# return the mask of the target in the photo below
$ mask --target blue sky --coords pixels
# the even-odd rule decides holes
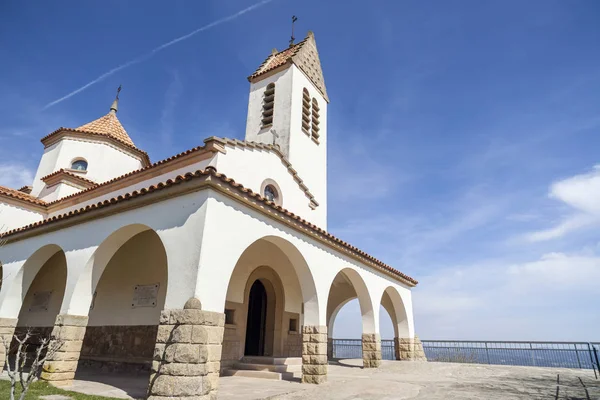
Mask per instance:
[[[414,293],[416,328],[421,338],[556,340],[598,340],[600,313],[596,312],[600,290],[600,56],[600,3],[594,0],[554,1],[360,1],[274,0],[145,57],[158,46],[257,4],[246,0],[158,2],[104,1],[24,4],[7,0],[0,5],[0,154],[0,183],[16,187],[30,182],[43,148],[38,140],[60,126],[76,127],[107,112],[118,84],[123,84],[119,117],[137,146],[157,160],[197,145],[209,135],[243,138],[249,85],[246,78],[275,46],[281,50],[288,44],[291,14],[299,16],[296,36],[301,39],[309,28],[315,32],[329,96],[329,230],[421,281]],[[339,313],[335,336],[359,337],[358,307],[351,303]],[[139,60],[51,107],[46,106],[131,60]],[[388,317],[382,323],[383,336],[391,336]]]

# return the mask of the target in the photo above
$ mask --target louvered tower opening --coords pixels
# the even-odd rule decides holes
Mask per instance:
[[[263,100],[262,125],[261,127],[264,128],[270,127],[273,123],[274,106],[275,92],[275,83],[271,83],[267,85],[264,93]]]
[[[312,129],[311,134],[313,139],[318,142],[319,136],[319,132],[320,128],[319,127],[320,121],[319,119],[320,115],[319,113],[320,109],[317,101],[315,97],[312,100]]]
[[[310,135],[311,123],[311,101],[310,96],[308,91],[305,87],[303,90],[302,109],[302,130],[308,135]]]

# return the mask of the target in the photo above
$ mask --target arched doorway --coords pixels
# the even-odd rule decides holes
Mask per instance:
[[[263,356],[265,348],[265,340],[267,325],[267,292],[260,280],[256,280],[253,284],[250,291],[248,302],[248,312],[246,328],[245,355],[252,356]]]
[[[314,318],[313,309],[316,305],[316,299],[311,298],[307,303],[304,299],[305,294],[315,289],[311,276],[302,276],[302,272],[310,273],[297,251],[287,242],[275,237],[265,237],[250,244],[242,253],[238,259],[230,277],[224,305],[226,319],[225,324],[221,364],[223,368],[232,367],[245,356],[257,356],[291,358],[298,358],[302,357],[302,327],[307,310],[311,311],[310,318]],[[309,281],[303,286],[304,281]]]

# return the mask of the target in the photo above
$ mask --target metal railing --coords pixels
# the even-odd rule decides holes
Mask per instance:
[[[594,372],[596,376],[596,378],[600,377],[600,342],[592,342],[590,344],[592,348],[593,356],[593,360],[592,364],[594,364]]]
[[[600,370],[600,365],[597,360],[600,355],[600,343],[574,342],[535,342],[513,341],[461,341],[439,340],[422,340],[423,347],[428,361],[473,363],[503,365],[573,368]],[[362,358],[362,341],[358,339],[333,339],[333,358]],[[394,340],[382,340],[382,359],[395,360]]]
[[[433,361],[474,363],[500,365],[508,365],[594,369],[595,365],[592,344],[585,342],[535,342],[513,341],[454,341],[422,340],[423,347],[428,360]]]
[[[362,339],[333,339],[333,358],[362,358]],[[394,340],[381,340],[382,350],[382,359],[394,360],[395,358]]]

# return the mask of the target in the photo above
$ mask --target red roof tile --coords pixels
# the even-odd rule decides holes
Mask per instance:
[[[61,169],[57,171],[45,176],[40,179],[45,182],[52,178],[56,177],[60,175],[72,180],[78,181],[86,187],[95,186],[98,184],[91,180],[84,177],[71,172],[64,169]]]
[[[0,195],[1,195],[15,199],[24,201],[41,206],[46,206],[47,204],[46,202],[19,190],[16,190],[0,185]]]
[[[372,256],[346,242],[341,240],[322,229],[263,197],[222,174],[218,173],[214,167],[208,167],[204,170],[199,170],[193,173],[187,173],[149,187],[106,200],[57,216],[0,234],[0,238],[5,239],[13,235],[77,216],[82,214],[106,207],[157,191],[165,189],[182,183],[194,179],[211,176],[226,184],[244,194],[261,202],[282,214],[298,222],[316,234],[320,235],[324,238],[348,250],[366,260],[382,270],[399,277],[410,285],[416,285],[418,281],[380,261]]]

